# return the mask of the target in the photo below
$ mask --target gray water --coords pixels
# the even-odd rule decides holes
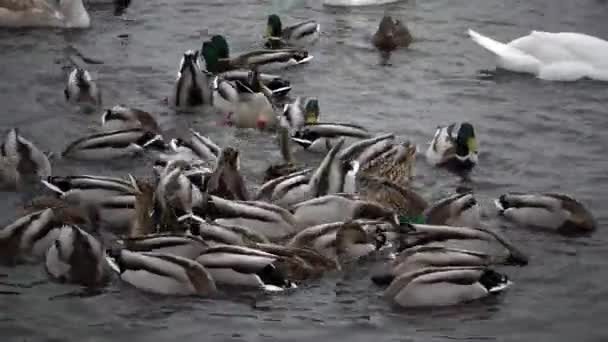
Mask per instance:
[[[149,296],[116,282],[99,292],[88,293],[77,287],[50,283],[41,267],[0,268],[0,333],[2,341],[337,341],[432,341],[467,340],[526,341],[605,341],[608,337],[607,240],[608,202],[606,85],[598,82],[552,83],[506,73],[483,77],[481,70],[493,68],[492,57],[466,37],[467,27],[505,42],[535,30],[581,32],[608,38],[608,2],[597,0],[537,0],[515,1],[483,0],[435,0],[405,1],[392,5],[353,9],[326,8],[318,1],[292,1],[296,6],[280,11],[288,23],[315,17],[325,34],[311,52],[317,58],[309,65],[283,73],[292,82],[294,95],[318,96],[324,121],[354,121],[377,133],[390,131],[425,148],[436,126],[467,119],[476,126],[481,149],[480,162],[468,183],[490,214],[492,198],[506,191],[561,191],[571,193],[590,207],[600,226],[591,237],[569,238],[501,226],[492,218],[487,219],[530,255],[529,267],[501,269],[515,282],[510,290],[496,298],[453,308],[403,311],[389,306],[368,278],[375,265],[366,263],[350,273],[332,275],[286,294],[214,300]],[[89,30],[68,32],[59,30],[0,31],[1,107],[0,128],[20,127],[21,133],[49,151],[59,152],[72,140],[95,131],[99,124],[99,115],[87,116],[76,112],[63,102],[67,46],[74,45],[86,55],[105,61],[91,67],[104,91],[104,106],[122,103],[155,113],[168,134],[177,134],[190,125],[221,145],[233,145],[242,150],[242,164],[251,183],[259,183],[264,166],[280,157],[269,134],[217,126],[220,117],[175,115],[162,101],[170,93],[180,56],[186,49],[199,48],[207,34],[226,34],[234,52],[258,46],[272,2],[258,0],[134,1],[127,14],[129,21],[115,16],[109,3],[89,5],[94,26]],[[406,21],[417,40],[409,49],[392,54],[390,66],[382,66],[369,40],[384,10]],[[54,160],[55,175],[87,173],[113,175],[148,174],[150,157],[124,162],[84,163]],[[430,201],[451,193],[464,182],[457,177],[428,167],[419,157],[416,186]],[[3,223],[12,221],[23,195],[3,192],[1,202]]]

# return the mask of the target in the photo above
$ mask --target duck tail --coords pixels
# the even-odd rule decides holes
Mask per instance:
[[[56,193],[61,197],[65,195],[65,192],[58,187],[51,183],[50,184],[51,177],[48,177],[47,180],[43,179],[41,180],[42,184],[46,186],[47,188]]]

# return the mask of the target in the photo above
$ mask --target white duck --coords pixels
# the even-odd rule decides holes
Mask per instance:
[[[44,0],[0,0],[0,27],[51,27],[74,28],[86,28],[90,27],[90,17],[81,0],[62,0],[56,1],[57,7]]]
[[[574,81],[585,78],[604,81],[608,81],[608,41],[585,34],[568,32],[550,33],[552,32],[532,31],[527,35],[516,39],[506,44],[497,41],[469,29],[468,34],[475,42],[496,55],[496,67],[515,72],[532,74],[541,79],[556,81]]]

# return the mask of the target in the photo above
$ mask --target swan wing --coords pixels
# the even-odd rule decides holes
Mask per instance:
[[[469,28],[468,33],[472,40],[481,46],[495,54],[497,57],[497,66],[511,71],[537,74],[541,64],[539,60],[533,56],[509,44],[505,44],[488,37],[482,35],[470,29]]]

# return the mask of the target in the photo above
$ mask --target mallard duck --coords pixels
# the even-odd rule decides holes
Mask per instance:
[[[459,124],[452,124],[448,126],[438,128],[426,152],[426,159],[431,165],[436,166],[445,167],[452,170],[463,171],[469,171],[478,163],[478,147],[474,128],[471,124],[466,122]]]
[[[301,227],[308,227],[327,223],[338,222],[342,222],[359,219],[383,220],[392,224],[399,225],[398,218],[395,212],[375,202],[368,201],[356,195],[342,194],[333,194],[315,198],[295,204],[292,208],[293,214],[295,218]]]
[[[528,257],[502,235],[489,229],[477,227],[458,227],[435,225],[409,223],[404,225],[411,227],[412,230],[396,238],[399,240],[399,250],[402,250],[418,246],[443,247],[462,249],[491,255],[495,263],[514,265],[527,265],[528,261]]]
[[[186,220],[202,221],[202,218],[194,214],[194,208],[200,207],[204,201],[202,191],[190,181],[184,172],[184,168],[188,168],[188,164],[176,159],[175,161],[170,161],[160,175],[159,181],[156,187],[154,198],[156,203],[156,207],[160,210],[161,224],[166,229],[172,229],[175,224],[174,219],[178,222],[182,222]]]
[[[101,119],[102,128],[106,131],[112,131],[124,129],[140,128],[144,130],[160,134],[162,133],[156,120],[152,114],[135,108],[129,108],[123,105],[117,105],[110,109],[105,110]]]
[[[297,97],[295,100],[284,105],[282,116],[280,121],[282,126],[287,127],[292,135],[301,129],[307,123],[317,123],[319,118],[320,112],[318,100],[316,98],[302,97]]]
[[[272,291],[282,291],[296,286],[290,281],[278,265],[278,264],[284,261],[276,255],[252,248],[240,246],[220,245],[205,249],[195,260],[205,267],[218,285],[241,287]]]
[[[279,256],[285,259],[283,266],[289,279],[296,281],[301,281],[318,277],[329,271],[340,269],[340,266],[337,261],[327,257],[310,248],[302,248],[290,247],[277,244],[265,243],[256,243],[255,247],[265,252]]]
[[[303,230],[297,234],[288,242],[287,246],[295,248],[310,248],[342,265],[368,255],[384,246],[386,242],[386,237],[381,234],[377,236],[370,236],[359,223],[351,221],[347,222],[336,222],[309,227]]]
[[[90,25],[90,18],[83,4],[82,0],[62,0],[55,2],[57,6],[53,5],[47,1],[43,0],[4,0],[0,2],[0,26],[7,27],[49,27],[72,28],[88,28]]]
[[[222,149],[217,161],[216,166],[208,180],[206,190],[209,194],[225,198],[231,200],[240,200],[245,201],[249,199],[248,192],[243,178],[240,172],[240,164],[239,151],[231,147],[227,147]]]
[[[495,55],[497,67],[514,72],[531,74],[541,79],[556,81],[574,81],[585,78],[603,81],[608,81],[608,68],[605,61],[605,57],[608,52],[608,41],[582,33],[562,32],[556,33],[537,31],[533,31],[529,34],[518,38],[508,43],[502,43],[469,29],[468,33],[472,40]]]
[[[414,190],[407,187],[400,186],[385,178],[362,175],[356,178],[356,184],[357,192],[361,199],[367,201],[377,203],[383,207],[394,211],[399,217],[400,223],[409,222],[418,222],[417,218],[421,217],[428,206],[428,202]]]
[[[135,252],[124,249],[117,250],[113,249],[106,254],[106,258],[114,271],[119,275],[120,279],[141,290],[148,292],[165,295],[194,295],[209,296],[217,292],[214,280],[204,266],[193,260],[175,255],[150,252]]]
[[[35,262],[43,260],[45,254],[47,250],[59,234],[61,223],[59,223],[53,209],[49,208],[38,210],[19,218],[12,223],[6,226],[0,230],[0,258],[3,263],[12,264],[24,262]]]
[[[101,93],[96,83],[92,78],[87,70],[80,68],[74,68],[69,75],[68,78],[67,84],[64,90],[65,99],[70,103],[80,105],[85,111],[90,112],[101,106],[102,102]]]
[[[27,139],[20,135],[18,129],[14,128],[8,131],[1,145],[0,156],[0,188],[11,190],[17,189],[33,181],[37,181],[43,178],[51,176],[52,168],[48,156],[41,151],[36,145]]]
[[[259,78],[263,85],[267,87],[271,92],[274,97],[281,97],[286,96],[290,92],[292,88],[288,80],[284,79],[277,75],[264,73],[260,73]],[[230,70],[217,74],[221,79],[229,81],[235,81],[248,82],[250,70]],[[200,57],[199,60],[200,63]]]
[[[217,78],[214,87],[214,92],[215,106],[221,110],[227,113],[227,123],[235,126],[239,128],[247,128],[270,129],[274,128],[278,122],[274,107],[270,99],[272,95],[270,91],[261,84],[257,70],[252,70],[247,83],[236,81],[235,85]]]
[[[109,194],[134,195],[136,192],[132,182],[121,178],[95,175],[78,175],[74,176],[57,176],[47,177],[41,181],[46,187],[63,199],[73,203],[82,201],[83,197],[87,196],[82,193],[89,192],[104,192],[105,195]]]
[[[384,15],[380,22],[378,29],[372,37],[372,43],[377,49],[383,52],[389,52],[401,47],[406,47],[410,45],[412,41],[412,36],[406,26],[398,20],[393,19],[390,15]]]
[[[501,215],[519,225],[555,231],[564,234],[589,233],[595,230],[597,226],[595,219],[589,210],[580,202],[568,195],[556,193],[508,193],[500,196],[495,203]]]
[[[132,129],[98,133],[78,139],[68,145],[62,153],[62,157],[71,159],[88,160],[109,160],[117,158],[130,157],[140,154],[147,148],[157,148],[164,149],[166,145],[161,135],[137,128]]]
[[[307,150],[312,151],[326,151],[332,148],[334,139],[342,139],[347,138],[366,139],[372,137],[372,136],[367,129],[361,126],[353,124],[337,123],[309,122],[311,123],[306,123],[299,129],[292,134],[292,140]]]
[[[313,56],[309,55],[306,50],[296,49],[257,50],[245,53],[234,57],[230,57],[230,50],[226,39],[220,35],[215,35],[208,41],[204,42],[202,47],[201,52],[207,71],[215,74],[236,69],[250,69],[255,66],[274,66],[281,67],[306,63],[313,59]]]
[[[200,237],[211,246],[220,245],[254,246],[258,243],[270,243],[270,240],[266,236],[250,227],[242,225],[234,225],[218,223],[218,222],[209,221],[207,222],[200,222],[198,225],[190,226],[190,233]]]
[[[268,16],[266,33],[265,37],[267,40],[264,46],[271,49],[281,48],[288,46],[304,47],[314,43],[319,40],[320,26],[315,20],[310,20],[298,23],[287,27],[283,27],[280,17],[276,13]]]
[[[90,287],[102,285],[108,278],[108,269],[101,243],[91,235],[79,227],[72,225],[66,225],[61,228],[59,233],[53,244],[47,250],[45,260],[45,268],[52,278],[58,281],[77,284]]]
[[[198,51],[189,50],[184,53],[180,62],[180,66],[170,99],[170,105],[179,109],[189,109],[200,106],[207,105],[213,105],[212,79],[198,67]]]
[[[266,169],[264,177],[264,183],[268,182],[274,179],[290,174],[299,170],[300,169],[297,165],[292,155],[288,128],[280,124],[277,130],[277,139],[282,159],[280,162],[272,164]]]
[[[433,225],[446,225],[460,227],[481,227],[481,209],[479,204],[471,192],[470,193],[456,194],[444,198],[436,202],[423,213],[425,223]]]
[[[205,206],[201,211],[205,213],[207,217],[213,219],[213,222],[225,226],[235,226],[248,228],[264,236],[271,241],[281,240],[297,232],[297,221],[289,211],[275,205],[268,203],[256,201],[233,201],[214,196],[210,196]]]
[[[415,171],[416,153],[417,149],[416,145],[408,141],[407,142],[399,143],[387,139],[378,142],[361,153],[356,160],[359,165],[361,175],[364,175],[383,178],[390,181],[399,186],[404,187],[409,186],[411,181],[415,175]]]
[[[170,141],[169,145],[175,153],[186,153],[194,156],[203,161],[216,161],[220,154],[221,148],[209,138],[192,129],[189,129],[190,134],[188,138],[175,138]]]
[[[200,255],[203,251],[209,247],[209,244],[199,236],[168,233],[170,234],[153,234],[127,238],[118,241],[119,244],[130,251],[143,252],[150,252],[175,255],[193,260]]]
[[[408,308],[415,307],[425,307],[454,305],[486,297],[503,291],[512,284],[507,277],[491,269],[483,267],[475,267],[449,266],[447,267],[429,267],[402,274],[393,280],[384,293],[384,297],[390,300],[399,306]]]

